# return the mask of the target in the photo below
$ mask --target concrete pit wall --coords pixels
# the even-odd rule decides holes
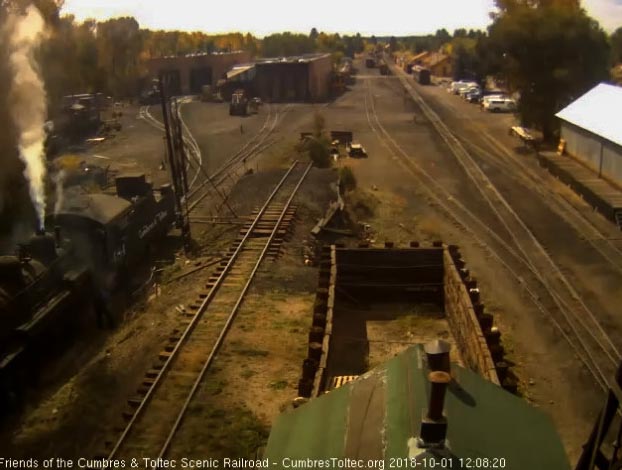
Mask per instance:
[[[363,244],[360,248],[336,249],[336,259],[338,270],[336,282],[338,290],[363,301],[369,299],[373,301],[382,300],[419,303],[433,303],[443,307],[443,248],[439,246],[422,247],[416,246],[396,249],[390,241],[385,247],[372,247]]]
[[[493,351],[499,362],[502,358],[502,351],[499,344],[488,344],[485,333],[493,340],[493,319],[491,315],[484,312],[484,306],[479,301],[479,292],[476,281],[470,277],[456,248],[452,248],[452,253],[448,250],[443,251],[444,273],[445,313],[452,333],[466,366],[475,371],[488,380],[499,385],[500,383],[492,353]]]
[[[356,249],[348,249],[335,245],[323,247],[320,259],[319,279],[309,336],[308,356],[303,362],[302,376],[299,382],[299,397],[315,397],[324,392],[327,385],[326,371],[330,353],[337,291],[347,290],[350,295],[397,300],[409,302],[439,302],[443,307],[452,333],[466,366],[477,372],[493,383],[502,385],[511,392],[516,392],[516,382],[508,373],[508,364],[503,360],[504,350],[500,340],[500,332],[493,325],[493,318],[485,309],[480,300],[476,281],[470,274],[456,246],[447,247],[436,241],[432,247],[420,248],[418,242],[411,242],[410,248],[400,249],[388,241],[383,248],[362,245]]]
[[[323,386],[331,339],[334,308],[335,302],[335,290],[337,273],[336,254],[336,246],[323,246],[320,257],[318,286],[313,311],[312,324],[309,331],[308,357],[303,361],[302,376],[299,382],[298,395],[304,397],[318,396]]]

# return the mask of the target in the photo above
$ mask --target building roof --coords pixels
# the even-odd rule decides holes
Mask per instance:
[[[229,80],[246,72],[256,67],[254,63],[251,64],[243,64],[237,65],[233,67],[228,71],[226,72],[226,76],[227,80]]]
[[[415,61],[422,60],[430,53],[429,51],[425,51],[409,58],[408,61],[410,63],[414,63]]]
[[[263,58],[257,59],[256,64],[278,63],[307,63],[328,57],[330,57],[330,53],[311,53],[295,56],[279,57],[267,58]]]
[[[314,399],[294,410],[281,415],[273,426],[264,456],[281,469],[285,458],[321,460],[331,458],[382,459],[413,457],[422,452],[414,443],[419,434],[421,420],[427,407],[430,391],[422,346],[415,346],[354,381]],[[482,457],[505,459],[505,469],[547,469],[566,470],[570,467],[561,441],[547,416],[524,401],[469,370],[452,364],[452,380],[447,391],[444,412],[448,421],[446,449],[438,455],[458,459]]]
[[[429,67],[433,67],[439,64],[440,63],[447,61],[450,57],[446,54],[437,52],[434,52],[424,59],[423,62]]]
[[[622,146],[622,119],[620,119],[620,111],[622,107],[622,87],[601,83],[586,93],[556,114],[556,117],[568,122],[617,144]]]
[[[160,61],[158,60],[166,59],[171,60],[189,58],[201,58],[214,56],[218,56],[235,55],[243,54],[246,52],[243,50],[236,50],[234,51],[225,51],[203,52],[198,52],[179,55],[172,55],[153,57],[149,58],[149,60]]]

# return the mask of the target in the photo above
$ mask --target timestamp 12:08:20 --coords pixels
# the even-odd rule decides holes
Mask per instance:
[[[506,459],[499,457],[466,457],[462,458],[454,457],[425,457],[421,456],[416,458],[393,458],[389,459],[389,468],[392,469],[482,469],[506,469]]]

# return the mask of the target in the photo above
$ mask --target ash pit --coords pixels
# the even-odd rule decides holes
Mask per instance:
[[[327,246],[322,249],[319,280],[309,337],[308,355],[303,364],[302,377],[299,383],[299,396],[304,397],[316,396],[354,379],[400,353],[411,345],[441,340],[450,346],[451,361],[470,368],[490,381],[515,391],[515,382],[504,359],[499,331],[493,325],[493,316],[486,312],[481,302],[477,282],[466,267],[457,247],[435,242],[431,247],[421,247],[414,241],[409,248],[397,248],[390,242],[383,248],[368,247],[350,248]]]

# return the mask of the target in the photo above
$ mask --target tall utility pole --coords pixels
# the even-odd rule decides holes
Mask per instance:
[[[159,77],[161,103],[166,136],[168,161],[175,197],[177,216],[177,226],[181,231],[184,248],[187,253],[191,248],[191,236],[188,205],[188,184],[186,171],[187,159],[184,144],[182,128],[178,111],[177,103],[169,94],[171,75],[166,73],[161,73]]]

